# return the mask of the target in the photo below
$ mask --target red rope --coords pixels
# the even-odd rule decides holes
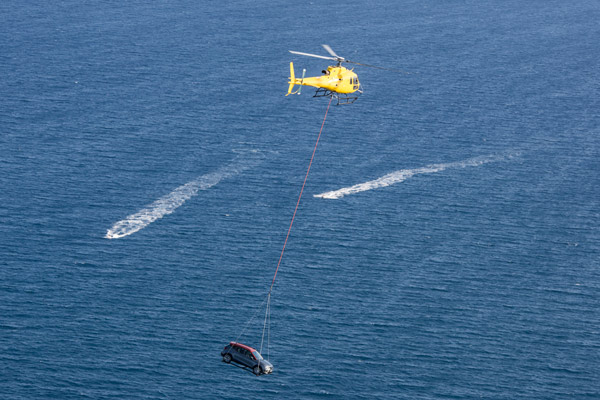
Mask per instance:
[[[279,259],[269,292],[270,292],[274,284],[283,255],[292,227],[304,189],[311,167],[321,135],[328,112],[333,96],[331,96],[326,111],[321,127],[312,155],[304,180],[297,202],[290,224],[284,243]]]

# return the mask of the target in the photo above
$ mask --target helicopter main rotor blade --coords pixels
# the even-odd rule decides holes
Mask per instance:
[[[332,60],[337,61],[337,59],[336,58],[323,56],[307,53],[299,52],[290,50],[289,52],[295,54],[307,56],[319,58],[324,59]]]
[[[312,57],[336,61],[339,63],[350,63],[363,66],[384,70],[406,74],[410,74],[412,73],[401,70],[389,68],[381,67],[378,66],[351,61],[339,56],[332,50],[330,46],[323,44],[322,47],[334,57],[330,57],[307,53],[289,50],[290,53],[295,54]]]
[[[410,74],[410,72],[408,72],[401,70],[388,68],[372,65],[366,64],[348,60],[343,60],[343,62],[350,63],[363,66],[379,69],[384,70],[401,73],[406,74]]]
[[[334,57],[339,60],[345,60],[344,58],[339,56],[332,50],[330,46],[326,44],[322,44],[322,46],[328,53]]]

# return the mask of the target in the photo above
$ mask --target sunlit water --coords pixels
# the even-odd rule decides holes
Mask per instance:
[[[140,1],[106,4],[69,2],[0,4],[0,397],[10,399],[62,398],[226,398],[437,399],[460,398],[599,398],[600,238],[599,5],[596,1],[401,3],[391,1],[330,3]],[[290,55],[289,50],[323,54],[322,42],[350,60],[408,71],[406,75],[355,66],[365,92],[354,105],[331,107],[273,290],[269,355],[276,372],[259,378],[221,362],[219,351],[245,329],[240,341],[259,348],[263,324],[262,311],[252,320],[271,282],[328,100],[312,98],[309,87],[299,96],[285,96],[290,60],[310,76],[319,75],[328,61]]]

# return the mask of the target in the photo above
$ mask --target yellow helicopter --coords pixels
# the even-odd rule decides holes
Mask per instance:
[[[333,51],[329,45],[323,44],[322,47],[332,56],[330,57],[294,51],[290,51],[290,53],[324,59],[337,61],[337,66],[328,66],[327,70],[323,70],[323,75],[315,77],[304,77],[306,71],[304,68],[301,79],[295,77],[293,62],[290,62],[290,70],[289,87],[286,96],[293,94],[301,94],[301,90],[302,86],[309,86],[317,88],[315,95],[312,97],[327,97],[332,96],[338,100],[338,105],[343,104],[350,104],[357,100],[362,91],[357,75],[353,71],[342,66],[341,63],[350,63],[375,68],[387,70],[391,69],[351,61],[339,56]],[[295,85],[301,85],[296,91],[293,91]],[[354,93],[358,93],[354,96],[349,96]]]

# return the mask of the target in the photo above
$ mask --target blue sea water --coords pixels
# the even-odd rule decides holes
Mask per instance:
[[[4,399],[136,398],[209,399],[265,398],[398,399],[531,399],[600,398],[600,47],[600,4],[596,1],[363,1],[295,3],[239,0],[226,2],[136,1],[122,2],[2,2],[0,8],[0,397]],[[365,93],[353,106],[331,107],[273,291],[269,356],[276,372],[260,378],[221,362],[219,350],[237,335],[262,302],[271,281],[328,101],[312,98],[308,87],[301,96],[285,97],[289,61],[317,76],[328,61],[290,55],[288,49],[324,55],[323,42],[348,59],[408,71],[406,75],[356,66]],[[239,340],[259,348],[263,321],[260,315],[250,322]],[[135,232],[124,222],[121,238],[106,238],[111,229],[129,217],[141,224]],[[345,196],[334,198],[317,197],[341,189]]]

